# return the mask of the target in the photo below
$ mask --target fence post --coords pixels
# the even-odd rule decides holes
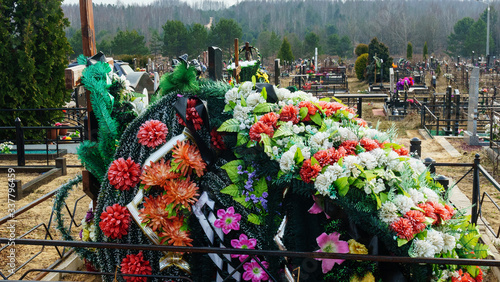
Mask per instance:
[[[423,163],[424,163],[425,166],[429,168],[429,172],[432,174],[434,174],[436,170],[435,166],[433,165],[437,162],[435,160],[429,157],[427,158],[425,158]]]
[[[438,116],[436,119],[436,136],[439,136],[439,122],[440,120]]]
[[[419,138],[415,137],[410,140],[410,153],[413,154],[413,157],[419,159],[421,156],[421,141]]]
[[[458,92],[455,96],[456,107],[455,108],[455,117],[456,121],[455,122],[455,126],[454,135],[457,136],[458,136],[460,115],[460,95]]]
[[[83,121],[83,131],[81,133],[81,138],[82,142],[84,140],[89,140],[88,131],[88,117],[86,116],[84,116]]]
[[[22,185],[22,180],[20,180],[16,179],[12,182],[9,182],[9,187],[10,189],[11,185],[10,183],[13,183],[14,186],[13,186],[15,198],[16,201],[20,200],[23,196]]]
[[[446,90],[446,112],[447,126],[446,135],[450,134],[452,130],[451,125],[451,110],[452,104],[451,100],[452,92],[452,87],[449,85]]]
[[[18,166],[25,166],[25,154],[24,137],[23,130],[21,126],[21,120],[18,116],[15,120],[16,134],[16,140],[17,156]]]
[[[442,175],[440,175],[434,178],[435,183],[436,182],[439,183],[443,186],[445,190],[448,190],[449,188],[449,178],[446,177]]]
[[[358,101],[357,110],[359,118],[362,118],[362,98],[360,97],[359,96]]]
[[[471,223],[476,224],[477,222],[479,211],[479,206],[480,191],[479,174],[479,170],[480,158],[479,154],[476,154],[475,156],[473,168],[473,187],[472,202]]]

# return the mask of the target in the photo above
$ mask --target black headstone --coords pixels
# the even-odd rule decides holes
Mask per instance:
[[[208,49],[208,54],[209,58],[208,67],[209,78],[212,80],[221,80],[223,79],[222,74],[222,50],[219,48],[214,46],[210,46]]]

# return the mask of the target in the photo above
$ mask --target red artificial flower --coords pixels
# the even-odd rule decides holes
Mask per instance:
[[[195,108],[197,100],[195,99],[188,99],[187,103],[186,114],[186,120],[188,120],[192,122],[195,130],[200,130],[202,125],[203,125],[203,121]],[[179,124],[186,126],[186,125],[183,120],[179,114],[176,114]]]
[[[311,160],[312,159],[307,159],[309,160],[304,161],[301,169],[299,173],[301,177],[302,180],[307,183],[311,183],[313,178],[316,178],[322,168],[319,164],[316,164],[312,165]]]
[[[332,102],[320,101],[319,104],[325,113],[326,116],[328,117],[334,114],[338,111],[342,109],[346,109],[348,108],[344,105],[340,103],[336,102]]]
[[[271,137],[273,136],[274,132],[273,128],[264,123],[264,122],[259,121],[253,125],[250,129],[249,134],[251,140],[255,141],[260,142],[261,138],[261,133],[264,133]]]
[[[226,150],[225,144],[224,143],[223,136],[219,131],[218,133],[217,128],[213,128],[210,134],[211,136],[211,143],[214,148],[221,150]]]
[[[144,259],[142,251],[140,251],[137,255],[133,254],[128,255],[122,260],[121,264],[121,272],[124,274],[131,274],[148,275],[152,275],[152,269],[149,261]],[[148,277],[140,277],[124,276],[124,279],[128,282],[146,282]]]
[[[456,210],[455,212],[454,208],[446,204],[445,205],[446,210],[448,210],[449,214],[450,212],[451,217],[455,214]]]
[[[434,224],[440,224],[444,221],[450,220],[452,216],[448,210],[441,204],[437,202],[428,202],[434,209],[435,214],[438,216],[437,222]]]
[[[409,150],[404,147],[399,148],[401,149],[393,149],[397,154],[401,156],[405,156],[409,155]]]
[[[367,151],[370,151],[379,148],[379,143],[375,140],[370,139],[365,137],[366,138],[362,138],[360,141],[361,146]]]
[[[345,148],[343,147],[339,147],[336,151],[336,149],[332,147],[332,148],[328,149],[331,151],[332,157],[332,163],[329,164],[332,164],[337,163],[340,159],[346,156],[347,156],[347,152]]]
[[[414,236],[414,232],[412,223],[409,219],[405,218],[400,218],[400,219],[394,222],[390,225],[391,230],[395,231],[396,232],[398,237],[402,239],[411,240]]]
[[[273,112],[269,112],[260,118],[259,121],[260,121],[271,127],[275,129],[277,128],[277,122],[279,118],[279,115]]]
[[[331,150],[321,150],[316,153],[315,153],[313,157],[319,162],[322,167],[323,167],[329,164],[333,164],[334,163],[333,159],[333,155]]]
[[[426,226],[425,223],[425,219],[426,221],[425,215],[421,211],[415,210],[411,210],[406,213],[404,217],[410,221],[412,225],[413,229],[415,233],[418,233],[424,230]]]
[[[434,219],[434,220],[433,224],[436,224],[438,220],[438,218],[437,214],[436,214],[433,206],[429,204],[429,202],[427,203],[421,203],[417,205],[420,208],[424,210],[425,216],[430,218]]]
[[[130,214],[127,208],[119,205],[120,204],[115,204],[112,206],[108,206],[104,212],[100,216],[101,221],[99,223],[100,228],[106,236],[112,239],[120,238],[128,233],[128,229],[130,224]]]
[[[285,122],[292,121],[293,124],[297,124],[299,121],[299,109],[296,107],[292,105],[285,105],[281,110],[279,117],[280,120]]]
[[[141,173],[141,169],[140,165],[136,163],[129,157],[127,160],[120,158],[114,161],[111,165],[108,172],[108,179],[111,185],[113,185],[116,189],[124,191],[128,190],[138,184],[140,180]]]
[[[353,119],[356,120],[358,125],[362,127],[367,127],[367,123],[364,119],[358,118]]]
[[[303,108],[304,107],[308,109],[308,111],[306,117],[303,118],[303,121],[309,121],[311,120],[310,116],[314,115],[317,111],[318,110],[316,106],[315,106],[309,101],[301,101],[299,104],[299,108]]]
[[[160,195],[154,198],[151,194],[150,196],[145,198],[144,207],[143,209],[139,210],[139,215],[142,223],[146,223],[153,231],[159,231],[163,228],[164,229],[168,226],[171,218],[166,208],[169,203],[168,202],[166,195]]]
[[[349,155],[355,155],[356,153],[356,147],[358,144],[358,142],[353,140],[349,140],[345,141],[339,146],[342,147],[346,150],[346,154]]]
[[[149,120],[142,124],[137,135],[139,143],[143,145],[152,148],[158,147],[157,146],[166,142],[166,136],[168,133],[168,129],[165,124],[158,120]]]

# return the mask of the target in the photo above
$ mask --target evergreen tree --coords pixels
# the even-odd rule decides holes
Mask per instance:
[[[193,58],[201,54],[202,51],[207,50],[208,46],[207,47],[208,35],[208,30],[202,25],[198,23],[194,23],[188,30],[189,38],[188,48],[189,46],[189,55],[192,55]]]
[[[318,48],[318,54],[322,53],[321,52],[320,40],[319,36],[315,33],[313,32],[309,32],[305,37],[304,44],[305,52],[306,56],[312,57],[315,53],[315,48]]]
[[[413,49],[412,44],[411,42],[408,42],[407,47],[407,54],[406,56],[408,60],[412,60],[413,53]]]
[[[427,41],[425,41],[423,49],[423,60],[425,61],[427,60],[428,52]]]
[[[229,19],[221,18],[216,24],[212,26],[210,34],[210,40],[214,46],[220,46],[223,50],[227,50],[229,55],[230,58],[233,54],[234,38],[241,38],[242,34],[242,29],[240,25],[233,19]]]
[[[328,55],[337,55],[339,50],[340,40],[338,34],[333,34],[329,35],[326,41],[327,42],[326,51]]]
[[[340,40],[338,49],[337,54],[338,56],[343,57],[351,57],[352,55],[352,50],[353,48],[352,43],[350,39],[347,35],[344,35]]]
[[[74,32],[70,39],[69,38],[69,42],[72,48],[73,52],[74,53],[70,57],[75,58],[81,54],[83,54],[82,35],[81,30],[78,31]]]
[[[375,36],[371,41],[368,47],[368,64],[369,66],[367,70],[367,78],[369,82],[373,82],[374,78],[374,74],[375,68],[377,73],[377,82],[381,82],[381,73],[380,69],[383,69],[382,74],[383,72],[383,79],[387,81],[389,78],[389,68],[392,67],[393,58],[389,56],[389,51],[388,47],[384,44],[378,41],[378,40]],[[384,62],[379,66],[375,67],[376,63],[375,57]]]
[[[149,54],[149,49],[147,48],[144,36],[140,35],[136,30],[129,31],[127,30],[125,31],[119,31],[111,42],[111,46],[113,54],[117,54],[140,55],[145,55]]]
[[[448,37],[447,41],[448,43],[447,54],[451,56],[457,56],[459,55],[464,56],[468,56],[469,54],[465,47],[465,42],[469,33],[470,28],[474,24],[474,20],[469,17],[465,17],[457,22],[453,27],[453,31]]]
[[[358,57],[363,54],[366,53],[368,53],[368,45],[366,44],[361,43],[356,46],[355,51],[356,56],[358,56]]]
[[[62,106],[69,98],[69,92],[65,89],[64,70],[67,65],[67,57],[71,52],[71,48],[65,35],[65,28],[69,26],[69,22],[64,16],[61,6],[61,0],[36,1],[32,0],[0,1],[0,78],[3,85],[0,91],[0,107],[4,109],[35,108],[49,108]],[[62,116],[62,112],[55,112],[40,114],[40,112],[23,112],[22,117],[22,122],[24,126],[49,125]],[[12,126],[15,118],[20,113],[8,112],[1,112],[0,117],[0,126]],[[43,131],[25,131],[25,138],[41,137]],[[0,139],[14,139],[14,132],[0,131]]]
[[[286,62],[291,63],[294,59],[290,44],[287,39],[288,38],[284,37],[280,49],[278,53],[278,57],[281,61],[282,62]]]
[[[180,21],[176,20],[168,20],[163,26],[163,55],[175,58],[189,51],[187,45],[188,31],[184,24]]]
[[[158,30],[151,30],[151,39],[149,43],[149,48],[151,52],[155,57],[159,55],[161,52],[163,48],[163,42],[162,37],[159,33]]]

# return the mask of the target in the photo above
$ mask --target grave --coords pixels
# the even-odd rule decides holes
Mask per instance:
[[[480,141],[477,132],[478,108],[479,98],[478,100],[479,92],[479,67],[474,67],[471,75],[469,85],[471,86],[469,89],[469,100],[467,118],[468,119],[467,126],[467,131],[465,131],[465,141],[470,145],[479,145],[484,146],[488,143]]]

